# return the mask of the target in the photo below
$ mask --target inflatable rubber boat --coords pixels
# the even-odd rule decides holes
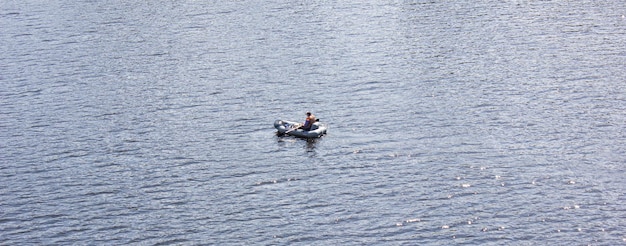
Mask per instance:
[[[279,134],[285,134],[305,138],[318,138],[325,134],[328,128],[327,124],[323,123],[318,120],[312,125],[311,130],[307,131],[301,129],[296,129],[303,124],[297,122],[282,120],[276,120],[274,123],[274,127],[277,129]]]

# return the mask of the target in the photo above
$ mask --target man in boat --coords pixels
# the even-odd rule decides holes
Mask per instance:
[[[310,131],[313,124],[314,123],[316,122],[316,117],[310,112],[306,112],[307,117],[304,123],[300,128],[306,131]]]

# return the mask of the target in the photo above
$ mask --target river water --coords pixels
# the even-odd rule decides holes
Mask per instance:
[[[101,245],[505,245],[626,245],[626,7],[622,1],[290,1],[28,1],[6,0],[0,4],[0,245],[58,244]],[[272,123],[277,119],[303,121],[307,110],[331,126],[327,135],[314,141],[276,135]]]

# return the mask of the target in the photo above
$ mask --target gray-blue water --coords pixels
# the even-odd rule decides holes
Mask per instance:
[[[56,244],[103,245],[454,245],[625,245],[626,237],[626,7],[622,1],[284,1],[29,1],[3,0],[0,7],[0,245]],[[279,119],[303,121],[308,110],[330,126],[327,136],[312,140],[276,136],[273,121]]]

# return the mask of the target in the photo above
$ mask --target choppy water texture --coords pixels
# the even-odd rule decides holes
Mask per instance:
[[[359,245],[478,245],[622,245],[626,243],[626,17],[626,7],[622,1],[92,1],[7,1],[0,5],[0,245],[49,244],[158,245],[162,244]],[[308,109],[330,125],[328,136],[311,141],[275,135],[274,119],[303,120]]]

